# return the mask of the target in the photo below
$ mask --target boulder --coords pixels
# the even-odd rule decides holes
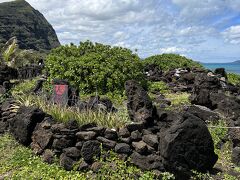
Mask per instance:
[[[186,73],[182,75],[180,79],[187,85],[192,84],[194,84],[196,74],[194,73],[188,72],[190,73]]]
[[[145,126],[143,122],[133,122],[131,123],[126,125],[127,130],[130,132],[137,131],[135,130],[142,131],[143,130]]]
[[[126,138],[130,136],[130,133],[126,127],[124,128],[120,128],[118,132],[118,136],[124,138]]]
[[[97,136],[102,136],[104,133],[106,129],[106,128],[99,126],[95,127],[92,127],[84,129],[87,131],[91,131],[95,132]]]
[[[158,136],[156,135],[150,134],[148,135],[144,135],[142,138],[145,143],[154,148],[157,148],[158,144]]]
[[[211,93],[218,93],[219,90],[223,88],[222,87],[219,79],[215,76],[208,76],[207,74],[203,73],[201,73],[196,76],[194,84],[193,93],[190,98],[191,103],[194,104],[205,106],[211,109],[215,109],[217,107],[213,107],[210,98]]]
[[[65,128],[65,125],[62,123],[55,123],[57,124],[53,124],[51,127],[51,130],[54,134],[62,132],[60,131]]]
[[[211,109],[216,109],[216,107],[213,107],[212,103],[210,99],[210,90],[206,89],[201,89],[197,91],[196,91],[190,96],[190,100],[192,104],[196,104],[198,105],[205,106]]]
[[[82,131],[87,131],[91,129],[89,128],[98,128],[97,124],[93,122],[94,123],[88,123],[81,126],[80,129]]]
[[[129,145],[125,143],[120,143],[115,146],[115,151],[116,153],[125,154],[131,154],[132,151]]]
[[[90,162],[92,161],[94,157],[99,157],[101,153],[100,143],[99,142],[95,140],[90,140],[92,141],[88,141],[84,142],[84,143],[81,150],[81,155],[86,162]]]
[[[97,137],[97,140],[101,143],[102,143],[103,148],[107,149],[108,150],[113,149],[115,147],[116,143],[115,141],[107,139],[103,137],[99,137],[101,136]]]
[[[32,140],[31,147],[33,151],[37,154],[42,154],[44,150],[50,147],[52,147],[51,146],[53,142],[53,134],[50,129],[46,129],[41,126],[41,124],[38,124],[35,129],[33,133],[31,138]]]
[[[214,72],[214,74],[219,75],[221,76],[219,77],[225,77],[223,78],[227,79],[227,74],[225,70],[225,68],[216,68]]]
[[[26,146],[30,145],[31,141],[32,143],[31,137],[34,130],[37,124],[43,121],[45,116],[45,113],[39,109],[34,107],[29,107],[21,106],[17,114],[10,123],[10,131],[17,141]]]
[[[211,170],[219,157],[214,153],[214,144],[212,138],[204,121],[186,112],[181,119],[173,122],[171,126],[162,131],[159,135],[160,139],[158,150],[163,158],[163,164],[166,169],[167,170],[177,175],[182,174],[188,174],[192,169],[201,172],[205,172]]]
[[[125,143],[130,144],[132,141],[131,137],[125,138],[120,137],[119,140],[121,142]]]
[[[146,155],[146,153],[148,149],[147,144],[145,142],[141,141],[139,142],[132,142],[132,145],[136,152],[142,155]]]
[[[89,164],[84,161],[81,161],[79,164],[78,170],[80,171],[84,171],[89,169],[90,165],[89,167]]]
[[[129,157],[131,158],[131,162],[135,165],[142,169],[143,170],[150,170],[157,169],[163,171],[164,171],[164,167],[163,166],[161,157],[156,155],[147,155],[149,156],[140,155],[139,153],[135,152]]]
[[[54,154],[52,150],[48,149],[46,149],[43,154],[42,157],[43,162],[45,162],[49,164],[53,164],[54,162]]]
[[[85,140],[86,141],[91,140],[95,138],[96,134],[94,131],[81,131],[77,133],[76,134],[77,138],[81,140]]]
[[[118,139],[118,135],[116,130],[114,129],[106,129],[104,135],[105,138],[112,140],[117,140]]]
[[[61,137],[59,138],[55,138],[53,142],[52,148],[56,150],[61,152],[63,149],[74,146],[75,142],[75,139],[73,139],[70,137],[59,136]]]
[[[81,155],[81,151],[75,147],[68,147],[70,148],[63,149],[63,151],[65,154],[67,156],[77,161],[80,157]]]
[[[192,105],[187,108],[187,112],[189,112],[189,113],[194,115],[205,121],[205,122],[210,121],[218,121],[220,119],[219,114],[206,107],[198,105]]]
[[[102,98],[101,100],[99,96],[91,96],[88,101],[85,108],[87,109],[96,110],[94,111],[110,112],[117,112],[117,110],[113,105],[112,101],[108,98]],[[83,107],[82,109],[84,109]]]
[[[70,157],[69,157],[64,153],[62,153],[60,157],[60,166],[62,166],[65,170],[69,171],[72,170],[74,165],[75,165],[76,161],[75,161]]]
[[[127,107],[129,115],[131,120],[137,122],[142,122],[147,124],[151,124],[153,120],[153,114],[154,108],[152,104],[152,102],[146,91],[135,81],[131,80],[130,80],[125,83],[125,87],[126,93],[128,100]]]
[[[79,149],[80,151],[82,147],[84,142],[82,141],[80,141],[76,143],[75,147]]]
[[[0,134],[4,134],[6,132],[8,128],[8,124],[6,122],[0,121]]]
[[[235,147],[232,151],[232,161],[235,165],[240,166],[240,147]]]
[[[140,141],[142,139],[142,135],[137,129],[135,132],[134,130],[131,134],[131,139],[134,141]]]

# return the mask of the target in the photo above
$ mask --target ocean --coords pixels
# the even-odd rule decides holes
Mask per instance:
[[[201,63],[204,67],[211,70],[215,70],[217,68],[225,68],[226,72],[231,73],[233,73],[240,74],[240,63]]]

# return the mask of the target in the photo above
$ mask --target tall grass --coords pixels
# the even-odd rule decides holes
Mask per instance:
[[[112,128],[116,128],[124,126],[126,123],[130,122],[127,112],[127,108],[122,108],[116,113],[109,113],[100,111],[86,110],[79,110],[79,108],[75,107],[71,107],[63,106],[55,104],[52,102],[47,100],[43,96],[27,95],[22,95],[16,97],[21,105],[28,106],[34,106],[38,107],[44,111],[45,112],[49,114],[56,120],[64,123],[70,120],[77,120],[77,122],[81,125],[88,123],[93,123],[93,122],[101,126]]]

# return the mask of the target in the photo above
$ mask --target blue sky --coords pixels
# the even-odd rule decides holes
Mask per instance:
[[[207,62],[227,62],[240,60],[240,0],[27,0],[31,5],[42,13],[53,26],[57,33],[59,39],[62,44],[73,42],[77,44],[81,41],[88,40],[109,44],[117,46],[123,46],[133,50],[138,49],[139,56],[143,58],[156,54],[167,53],[175,53],[184,55],[198,61]],[[7,0],[0,0],[2,2]]]

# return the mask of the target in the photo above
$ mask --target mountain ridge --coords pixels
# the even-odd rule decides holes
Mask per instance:
[[[55,31],[51,25],[41,13],[37,10],[32,7],[29,3],[24,0],[15,0],[17,1],[6,2],[0,3],[0,46],[2,46],[11,38],[15,36],[18,40],[20,49],[31,49],[39,51],[48,51],[59,46],[60,44]]]

